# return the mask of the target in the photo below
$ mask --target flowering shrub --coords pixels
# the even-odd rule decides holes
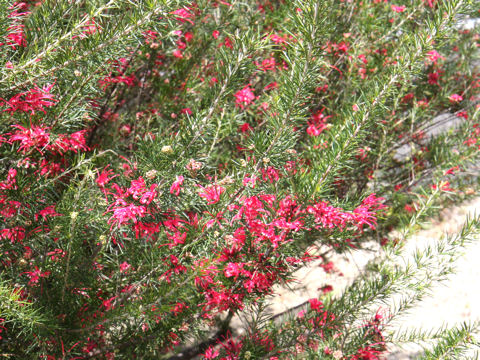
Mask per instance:
[[[388,331],[390,322],[410,303],[379,312],[381,302],[399,292],[410,292],[411,303],[420,299],[433,281],[442,279],[449,271],[432,272],[430,257],[405,270],[380,257],[371,272],[334,297],[335,283],[324,285],[315,298],[282,314],[269,315],[268,303],[276,285],[291,283],[296,269],[316,261],[328,273],[335,269],[329,255],[364,248],[372,239],[394,255],[411,232],[439,206],[468,197],[477,189],[478,179],[469,170],[479,157],[479,70],[474,63],[480,38],[478,29],[459,30],[457,20],[480,11],[471,0],[358,1],[328,0],[278,1],[260,0],[232,1],[32,1],[0,3],[0,117],[0,347],[3,356],[19,359],[292,359],[379,359],[388,353],[388,344],[401,340]],[[452,260],[457,249],[479,228],[476,218],[446,247],[439,246],[438,258]],[[241,334],[231,321],[243,311],[251,318]],[[437,131],[441,114],[459,125],[445,132]],[[470,342],[465,335],[447,346],[453,350]],[[429,272],[429,282],[415,280],[424,271]],[[440,341],[435,351],[446,350]],[[394,236],[392,230],[401,230],[402,236]]]

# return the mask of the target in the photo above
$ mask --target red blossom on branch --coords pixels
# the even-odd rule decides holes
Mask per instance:
[[[18,111],[23,112],[30,112],[33,116],[36,111],[40,111],[46,114],[45,108],[51,107],[55,105],[58,100],[50,92],[54,85],[54,83],[45,85],[43,88],[39,88],[36,84],[34,88],[22,93],[17,94],[12,97],[8,100],[0,99],[9,107],[3,111],[10,112],[8,113],[12,114]]]
[[[184,181],[184,177],[181,175],[179,176],[177,176],[175,181],[172,184],[170,188],[170,193],[176,196],[179,196],[181,189],[181,185],[182,185]]]
[[[395,5],[393,5],[392,3],[391,8],[394,12],[401,13],[405,11],[406,10],[406,6],[404,5],[399,6]]]
[[[236,99],[236,106],[240,107],[242,109],[249,105],[255,100],[255,96],[253,92],[253,90],[250,86],[249,84],[242,89],[236,92],[234,95]]]
[[[212,185],[205,187],[198,185],[201,190],[198,194],[201,198],[203,198],[207,201],[207,205],[211,205],[217,203],[220,199],[221,194],[227,189],[219,185]]]

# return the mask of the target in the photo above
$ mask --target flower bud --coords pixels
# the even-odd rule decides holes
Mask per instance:
[[[173,150],[171,146],[167,145],[166,145],[162,147],[161,151],[162,153],[171,154],[173,153]]]

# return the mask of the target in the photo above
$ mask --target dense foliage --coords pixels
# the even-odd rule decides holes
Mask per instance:
[[[412,266],[397,266],[395,260],[408,236],[440,206],[472,196],[478,187],[479,129],[478,29],[463,30],[458,23],[479,13],[479,4],[472,0],[246,0],[242,1],[118,0],[53,0],[16,2],[0,0],[0,356],[13,359],[308,359],[379,359],[391,342],[428,341],[429,333],[393,334],[388,324],[426,294],[431,283],[446,277],[460,248],[478,232],[479,220],[471,218],[458,236],[449,237],[416,258]],[[325,269],[331,268],[330,254],[358,250],[374,239],[386,252],[370,265],[367,272],[337,297],[328,292],[335,284],[319,290],[318,297],[277,317],[269,313],[268,302],[276,284],[288,284],[297,268],[318,260]],[[435,345],[424,356],[430,360],[451,351],[459,355],[473,340],[474,325],[429,335]],[[241,337],[232,325],[232,320],[242,311],[250,315]],[[377,310],[396,294],[406,295],[386,312]]]

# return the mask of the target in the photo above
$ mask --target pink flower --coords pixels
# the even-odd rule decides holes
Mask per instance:
[[[440,71],[435,71],[437,72],[429,73],[428,76],[428,83],[432,85],[439,85],[438,82],[439,79],[441,74]]]
[[[184,177],[180,175],[181,176],[176,176],[176,181],[173,182],[170,189],[170,193],[176,195],[174,196],[179,196],[179,194],[181,190],[181,185],[182,185],[184,181]]]
[[[106,169],[111,165],[108,165],[97,177],[95,181],[99,187],[104,188],[107,183],[118,175],[116,175],[109,177],[113,174],[113,170],[111,169]]]
[[[173,51],[173,53],[172,53],[174,57],[181,58],[183,58],[182,52],[181,51],[177,49],[178,50]]]
[[[76,132],[69,135],[65,134],[60,134],[54,144],[47,146],[49,150],[58,152],[62,154],[67,151],[72,151],[77,153],[77,150],[86,151],[90,149],[86,145],[86,141],[85,136],[86,130],[82,130],[77,132]]]
[[[203,186],[199,186],[202,190],[203,191],[199,192],[199,196],[207,200],[207,204],[209,205],[217,203],[220,199],[221,194],[225,191],[225,188],[221,186],[217,185],[212,185],[205,188]]]
[[[112,223],[112,228],[114,224],[123,225],[131,220],[135,223],[137,223],[137,217],[143,217],[147,212],[146,206],[139,206],[132,204],[127,205],[127,203],[122,199],[120,199],[115,202],[114,206],[117,206],[112,210],[108,211],[113,211],[113,215],[111,217],[108,221],[108,223]]]
[[[50,259],[53,261],[55,261],[59,259],[59,258],[63,258],[66,254],[62,249],[58,249],[58,248],[54,250],[47,253],[47,256],[50,256]]]
[[[439,54],[436,50],[432,50],[427,53],[427,59],[431,62],[435,64],[436,64],[438,59],[445,59],[444,57]]]
[[[146,188],[140,199],[140,203],[145,205],[149,205],[154,199],[158,194],[156,190],[157,184],[152,184],[148,190]]]
[[[178,231],[176,231],[172,234],[171,234],[167,232],[167,238],[172,242],[166,245],[168,245],[170,249],[178,245],[184,244],[185,241],[187,236],[187,233],[185,232],[182,233]]]
[[[405,11],[406,7],[405,5],[399,6],[393,5],[392,3],[391,8],[394,12],[401,13]]]
[[[25,25],[16,23],[8,28],[7,27],[7,32],[9,32],[9,34],[5,37],[8,39],[7,44],[12,47],[13,50],[16,50],[16,46],[18,46],[25,47],[27,44],[24,31],[24,26]]]
[[[242,181],[243,186],[245,186],[245,188],[248,184],[252,184],[250,186],[251,188],[255,188],[256,182],[258,179],[259,178],[255,175],[252,175],[251,177],[248,175],[246,175]]]
[[[282,37],[276,34],[271,34],[269,38],[270,38],[271,42],[272,41],[276,44],[282,44],[287,43],[287,35],[285,35]]]
[[[87,35],[94,34],[98,29],[97,24],[96,24],[94,19],[91,19],[87,21],[83,27],[82,31],[82,35],[78,37],[83,38],[87,36]]]
[[[308,126],[307,130],[307,134],[313,137],[318,136],[327,128],[326,124],[322,123],[321,123],[316,126],[316,125],[312,123]]]
[[[243,346],[242,339],[239,339],[236,341],[228,335],[229,337],[222,343],[221,344],[222,347],[225,351],[228,356],[227,359],[239,359],[239,355]]]
[[[242,263],[238,264],[239,263],[234,263],[230,262],[227,266],[224,271],[226,277],[238,277],[239,274],[240,276],[243,266],[243,264]]]
[[[212,33],[212,35],[214,39],[218,39],[219,35],[220,34],[218,30],[214,30]]]
[[[55,105],[56,100],[50,92],[54,84],[47,84],[41,89],[35,84],[35,88],[31,89],[26,92],[20,93],[14,96],[7,101],[4,102],[10,107],[5,110],[11,114],[17,111],[26,112],[31,112],[32,115],[34,115],[36,111],[40,111],[46,114],[44,107],[50,107]]]
[[[261,168],[262,176],[262,180],[265,181],[269,180],[272,184],[273,183],[279,180],[280,176],[279,172],[274,167],[270,166],[266,169]]]
[[[431,8],[433,8],[436,1],[437,0],[423,0],[424,4],[430,7]]]
[[[18,241],[20,244],[25,237],[25,229],[17,226],[18,227],[11,228],[9,229],[7,228],[0,230],[0,239],[5,239],[9,240],[12,244]]]
[[[29,281],[29,285],[31,286],[37,283],[38,283],[40,277],[46,277],[50,275],[50,273],[49,271],[45,272],[41,272],[37,266],[35,266],[35,270],[30,272],[26,272],[26,273],[30,279]]]
[[[103,301],[102,304],[105,308],[106,311],[110,310],[114,308],[114,303],[113,305],[115,298],[116,300],[116,296],[114,296],[108,299]]]
[[[130,188],[127,191],[127,193],[132,195],[135,200],[140,200],[140,203],[145,204],[150,204],[157,195],[156,188],[158,184],[152,184],[149,189],[147,189],[143,178],[141,176],[136,180],[132,180]]]
[[[239,131],[243,133],[246,133],[253,130],[253,129],[249,123],[247,122],[246,122],[240,126]]]
[[[378,360],[380,359],[379,355],[383,354],[380,350],[376,350],[376,349],[370,346],[366,346],[357,350],[357,353],[351,357],[351,360]]]
[[[17,189],[16,182],[16,180],[17,170],[13,168],[10,168],[7,175],[7,179],[5,181],[1,182],[0,183],[0,189]]]
[[[243,109],[246,105],[247,106],[252,103],[255,98],[255,96],[253,92],[253,89],[248,85],[243,88],[244,89],[237,91],[234,95],[236,99],[236,106],[237,106]]]
[[[268,91],[269,90],[278,88],[278,83],[276,82],[272,82],[270,83],[264,87],[264,91]]]
[[[36,214],[35,215],[35,221],[38,221],[38,218],[41,217],[45,220],[47,219],[47,216],[51,216],[53,217],[58,216],[62,216],[62,214],[56,212],[55,209],[55,205],[51,205],[41,210]]]
[[[323,303],[317,299],[315,298],[313,298],[308,300],[310,304],[310,307],[311,309],[316,311],[321,310],[322,306],[323,308]]]
[[[449,98],[450,102],[453,103],[461,102],[463,99],[464,98],[460,95],[456,94],[452,94]]]
[[[131,267],[130,263],[124,262],[120,264],[119,269],[120,267],[120,272],[124,273],[128,271]]]
[[[9,140],[10,142],[19,141],[20,145],[18,151],[25,153],[33,147],[36,147],[39,152],[43,153],[42,149],[48,145],[50,139],[50,135],[47,131],[50,129],[47,127],[42,127],[34,125],[29,129],[26,128],[20,125],[13,125],[12,127],[20,129],[11,135]]]
[[[180,8],[182,9],[178,9],[172,12],[172,14],[177,15],[176,20],[182,23],[188,22],[193,25],[195,23],[190,19],[194,18],[194,14],[191,13],[188,8]]]
[[[204,359],[214,359],[218,357],[219,356],[219,352],[216,350],[211,346],[210,346],[203,355]]]

